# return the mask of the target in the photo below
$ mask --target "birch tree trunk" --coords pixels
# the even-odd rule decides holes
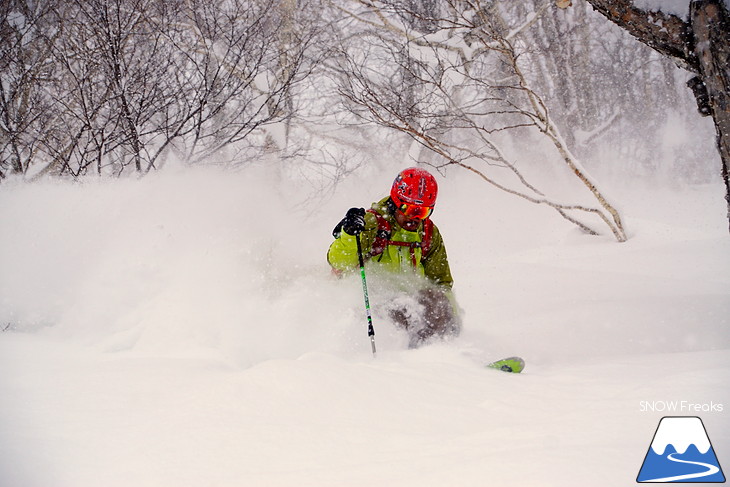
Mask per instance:
[[[688,20],[660,12],[647,12],[634,7],[632,0],[587,0],[593,8],[624,29],[639,40],[661,53],[677,60],[686,69],[698,75],[689,84],[696,96],[700,113],[707,116],[712,116],[717,134],[717,146],[722,163],[721,174],[726,188],[727,216],[730,230],[730,45],[730,15],[722,0],[691,0]]]

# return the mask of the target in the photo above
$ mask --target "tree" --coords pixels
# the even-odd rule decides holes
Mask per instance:
[[[687,20],[662,12],[648,12],[635,7],[631,0],[587,0],[593,8],[655,50],[678,61],[684,68],[697,75],[688,84],[695,94],[699,111],[703,116],[712,116],[717,134],[717,145],[722,164],[721,173],[726,189],[726,198],[728,209],[728,219],[730,223],[730,14],[722,0],[691,0],[689,7],[689,15]]]
[[[43,89],[43,84],[51,77],[52,65],[47,46],[43,39],[42,31],[54,35],[54,27],[57,23],[54,13],[55,1],[37,2],[25,0],[7,0],[0,5],[0,181],[9,174],[25,174],[34,158],[42,146],[53,123],[53,113],[50,101]]]
[[[24,174],[35,164],[34,176],[50,173],[79,177],[91,172],[117,175],[130,170],[141,175],[162,165],[170,153],[191,164],[210,157],[240,160],[241,151],[259,152],[265,144],[264,127],[292,118],[292,86],[306,74],[304,54],[312,40],[311,32],[297,30],[293,13],[310,9],[286,2],[287,8],[277,9],[277,0],[80,0],[35,2],[28,0],[11,0],[0,7],[0,181],[9,174]]]
[[[419,146],[436,156],[430,163],[436,167],[457,166],[477,174],[489,184],[534,203],[547,205],[586,232],[598,234],[589,218],[597,217],[610,229],[617,241],[626,241],[626,235],[621,216],[571,152],[544,101],[524,74],[526,45],[520,38],[520,33],[531,26],[535,15],[522,15],[518,21],[507,18],[502,10],[512,8],[511,2],[483,2],[479,0],[446,0],[445,7],[438,17],[429,19],[430,34],[415,31],[400,19],[411,17],[420,18],[422,12],[409,10],[407,3],[394,0],[375,1],[359,0],[360,11],[350,10],[349,15],[368,28],[361,32],[356,43],[344,45],[340,55],[342,79],[341,93],[358,116],[406,134]],[[591,203],[575,203],[546,193],[530,181],[529,169],[517,164],[508,150],[510,135],[545,145],[544,160],[560,161],[590,195]],[[412,151],[411,155],[421,162],[425,162]]]

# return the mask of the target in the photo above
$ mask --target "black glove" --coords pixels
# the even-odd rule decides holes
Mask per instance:
[[[347,211],[345,218],[342,221],[342,230],[348,234],[353,236],[362,233],[365,229],[365,210],[362,208],[352,208]]]

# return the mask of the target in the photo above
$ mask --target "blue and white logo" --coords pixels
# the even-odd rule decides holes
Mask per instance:
[[[660,421],[637,478],[637,482],[652,482],[657,483],[674,482],[724,483],[726,480],[708,436],[703,423],[699,417],[664,417]]]

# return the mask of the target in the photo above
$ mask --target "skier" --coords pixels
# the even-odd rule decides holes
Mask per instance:
[[[336,276],[359,268],[356,235],[360,237],[363,256],[369,268],[382,275],[381,270],[394,277],[393,281],[398,283],[393,290],[393,298],[386,306],[391,319],[409,333],[411,348],[415,348],[435,337],[457,336],[462,328],[452,290],[453,281],[443,240],[439,231],[430,218],[435,206],[438,188],[435,178],[425,170],[413,167],[401,171],[394,181],[388,196],[373,204],[367,211],[363,208],[351,208],[333,231],[334,240],[328,250],[327,258]],[[405,294],[412,299],[397,299]]]

